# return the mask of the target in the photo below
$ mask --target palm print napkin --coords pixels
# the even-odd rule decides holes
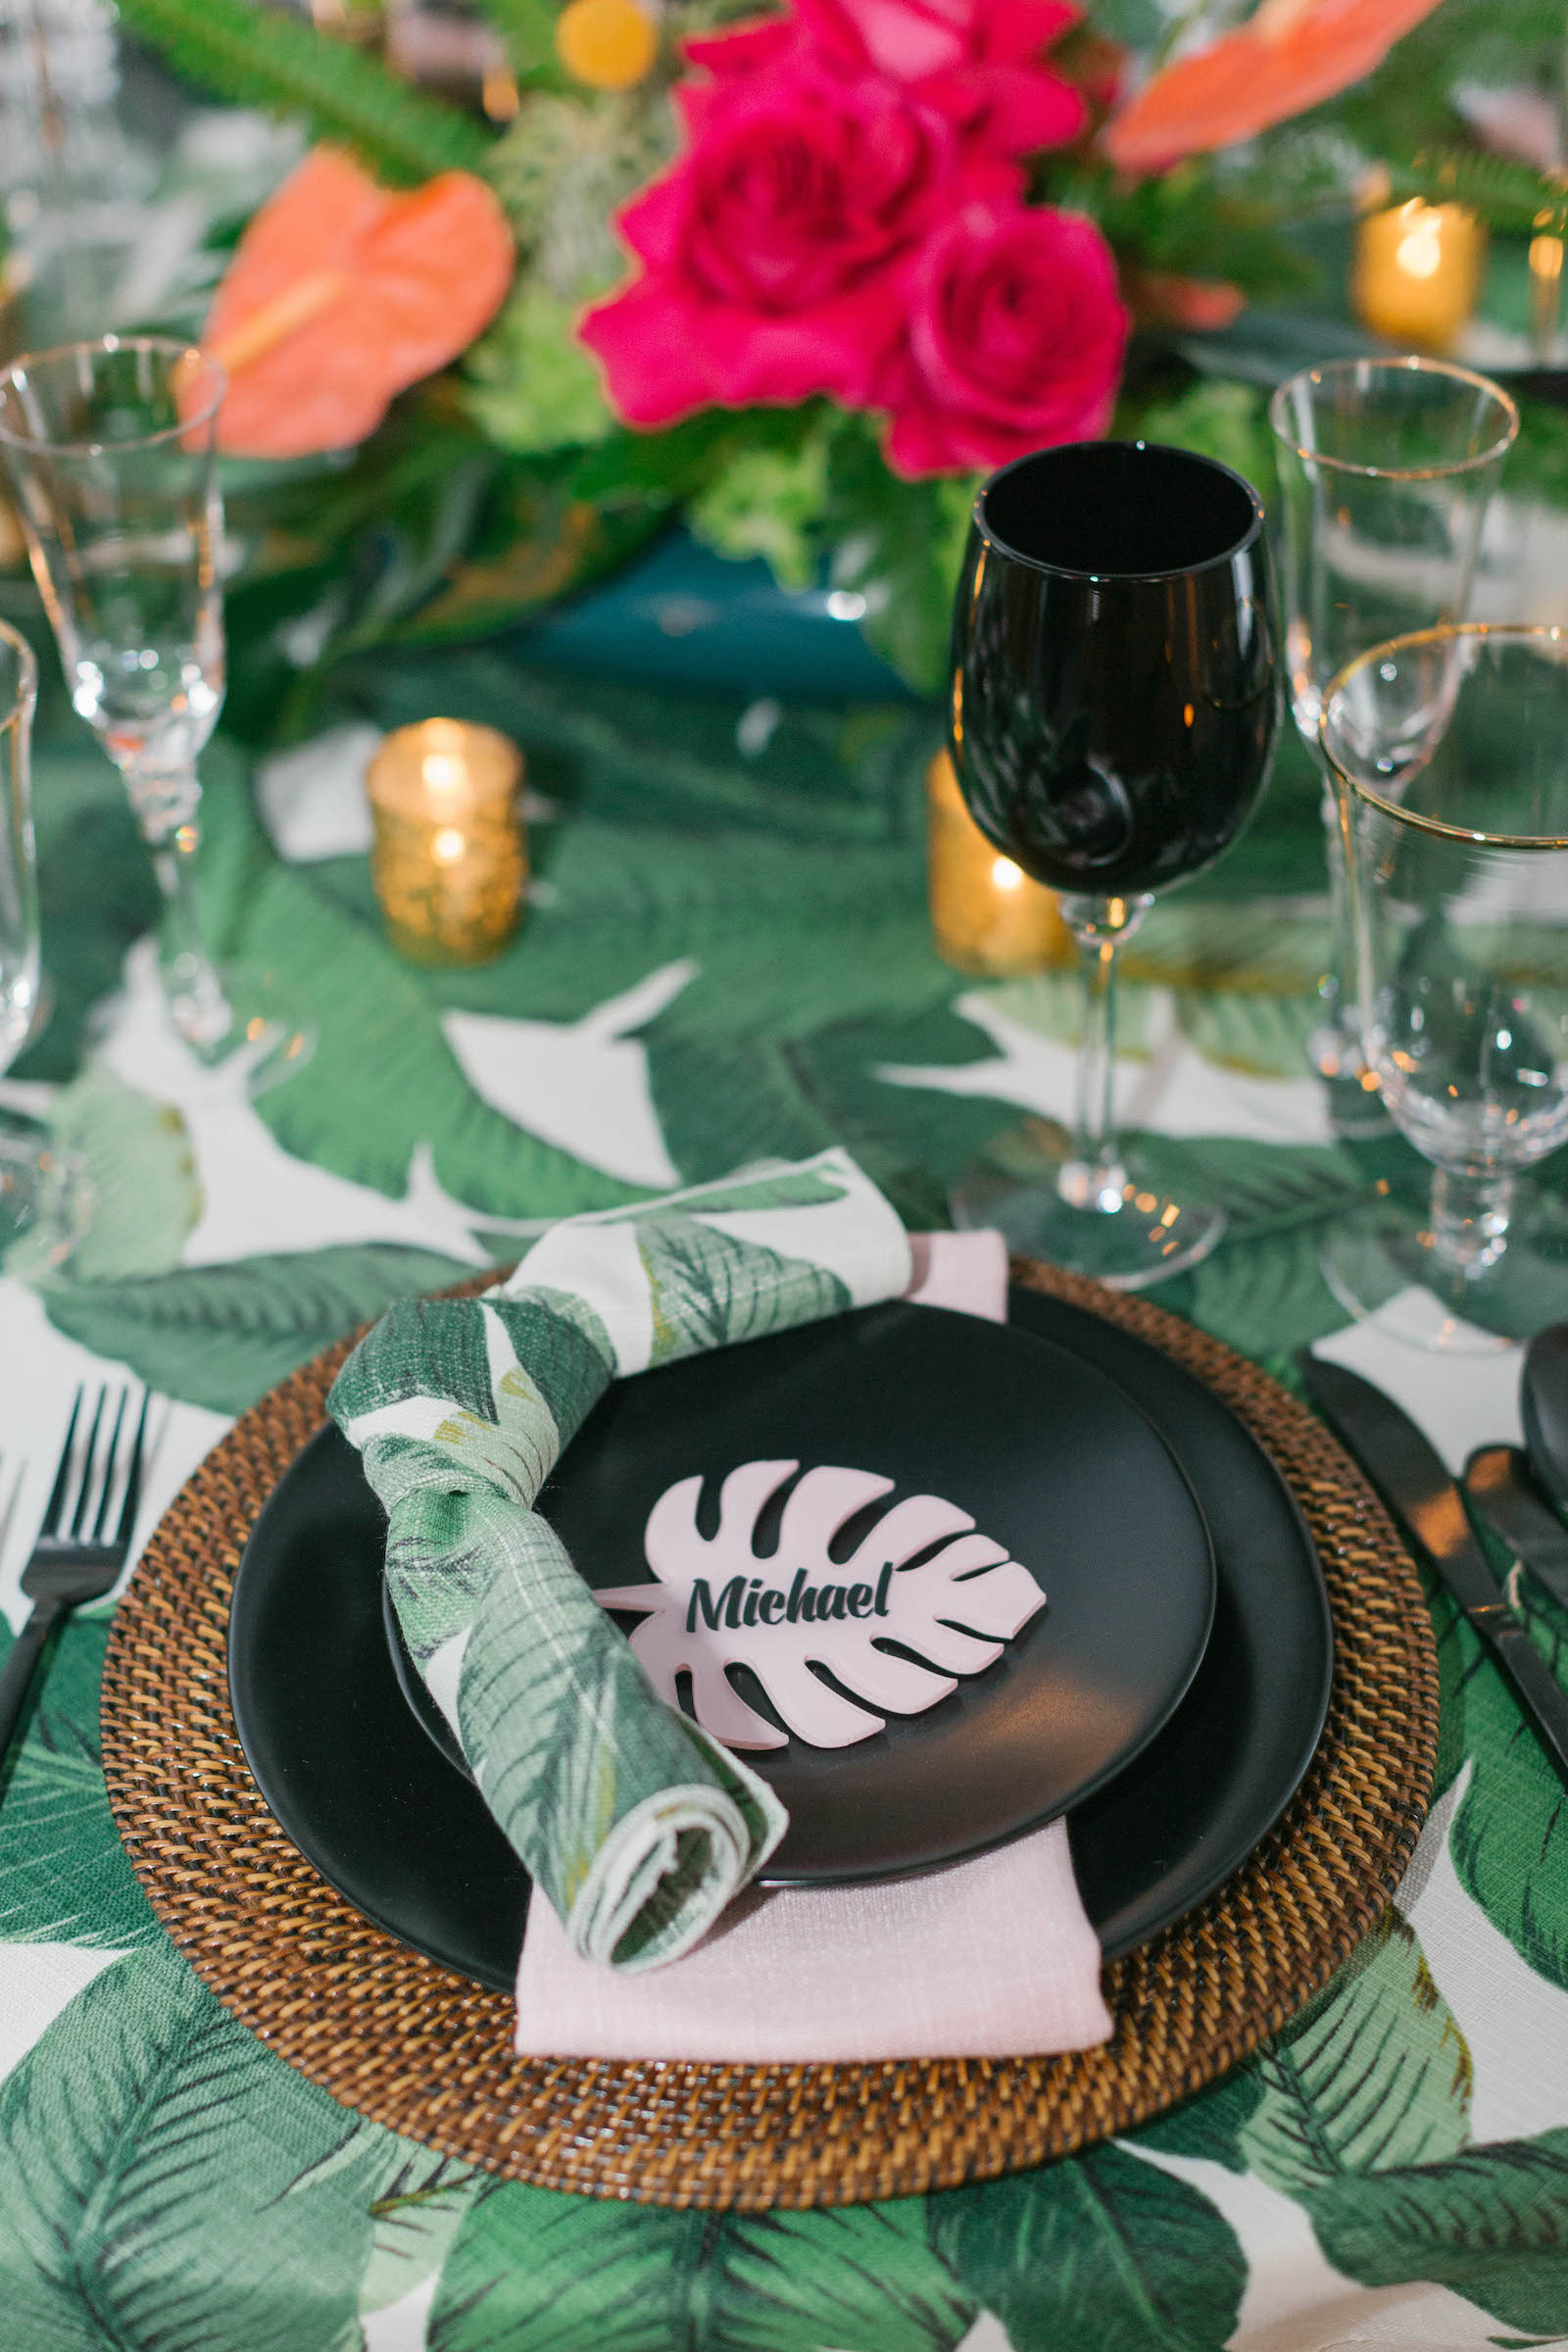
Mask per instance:
[[[799,1164],[774,1163],[626,1209],[565,1219],[543,1235],[505,1284],[479,1299],[400,1301],[345,1362],[328,1401],[389,1515],[386,1573],[400,1627],[426,1685],[456,1733],[485,1801],[584,1957],[626,1972],[670,1962],[697,1941],[778,1843],[788,1818],[767,1785],[659,1696],[533,1502],[555,1463],[612,1379],[900,1295],[909,1279],[909,1245],[896,1213],[845,1152],[830,1151]]]

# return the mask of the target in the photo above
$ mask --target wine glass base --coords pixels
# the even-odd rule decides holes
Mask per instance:
[[[1435,1253],[1429,1222],[1391,1203],[1348,1220],[1330,1233],[1319,1255],[1323,1274],[1333,1294],[1357,1321],[1368,1323],[1407,1345],[1434,1352],[1485,1355],[1516,1346],[1549,1323],[1568,1317],[1568,1210],[1551,1197],[1521,1186],[1504,1250],[1494,1264],[1475,1276],[1451,1269]]]
[[[188,1050],[205,1067],[218,1068],[233,1061],[243,1068],[246,1094],[252,1100],[293,1075],[311,1059],[317,1041],[317,1029],[296,1003],[281,976],[268,967],[228,965],[207,970],[206,985],[190,987],[179,968],[165,966],[165,994],[171,1019]]]
[[[1012,1250],[1094,1278],[1117,1290],[1138,1290],[1165,1280],[1206,1257],[1221,1238],[1227,1217],[1223,1207],[1203,1200],[1175,1201],[1154,1182],[1135,1147],[1122,1153],[1113,1181],[1104,1184],[1097,1205],[1080,1205],[1064,1196],[1063,1183],[1075,1190],[1075,1170],[1064,1133],[1045,1120],[1032,1120],[994,1140],[986,1154],[969,1163],[949,1191],[949,1207],[957,1229],[1000,1229]]]
[[[1308,1035],[1306,1050],[1310,1063],[1325,1086],[1330,1120],[1336,1135],[1349,1139],[1379,1137],[1394,1131],[1376,1080],[1365,1059],[1357,1030],[1340,1014],[1332,1014]]]
[[[21,1249],[28,1276],[62,1267],[69,1261],[90,1228],[95,1205],[94,1187],[79,1156],[46,1141],[41,1134],[0,1128],[0,1252],[9,1258],[14,1249]],[[23,1270],[13,1258],[9,1271]]]

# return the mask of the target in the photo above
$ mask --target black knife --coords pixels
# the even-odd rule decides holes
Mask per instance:
[[[1568,1788],[1568,1699],[1505,1599],[1469,1524],[1460,1491],[1425,1435],[1402,1409],[1373,1385],[1341,1365],[1304,1353],[1298,1359],[1310,1396],[1456,1601],[1493,1655],[1560,1779]]]
[[[1527,1456],[1519,1448],[1494,1445],[1474,1450],[1466,1465],[1463,1485],[1475,1508],[1507,1547],[1563,1606],[1568,1608],[1568,1530],[1538,1492]]]

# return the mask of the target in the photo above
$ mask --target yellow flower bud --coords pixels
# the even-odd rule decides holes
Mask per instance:
[[[571,76],[596,89],[618,90],[632,87],[647,75],[658,54],[659,36],[656,24],[635,0],[571,0],[556,22],[555,45],[561,64]]]

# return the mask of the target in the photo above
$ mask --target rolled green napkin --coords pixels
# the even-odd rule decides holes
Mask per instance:
[[[533,1503],[556,1461],[612,1379],[899,1295],[909,1281],[909,1246],[897,1214],[845,1152],[834,1150],[798,1164],[774,1163],[633,1207],[561,1221],[537,1241],[507,1283],[478,1299],[400,1301],[358,1346],[337,1379],[328,1403],[389,1514],[386,1578],[401,1629],[426,1685],[456,1733],[487,1805],[585,1957],[625,1971],[662,1965],[696,1942],[777,1844],[788,1818],[765,1783],[662,1699]]]

